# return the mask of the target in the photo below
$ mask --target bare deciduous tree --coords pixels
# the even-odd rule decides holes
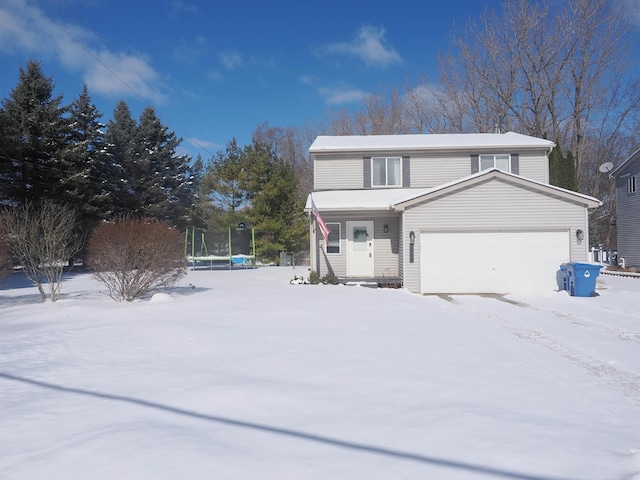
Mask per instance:
[[[95,277],[107,287],[111,298],[117,301],[132,301],[143,296],[156,288],[172,285],[185,274],[186,260],[184,252],[184,239],[181,233],[167,224],[156,220],[124,218],[114,222],[102,224],[95,229],[88,243],[88,252],[87,263],[94,272]]]
[[[74,256],[83,248],[83,238],[78,233],[77,215],[75,210],[51,200],[44,200],[39,206],[29,202],[17,207],[5,207],[0,215],[0,223],[8,235],[12,252],[23,268],[28,278],[36,284],[43,301],[48,298],[52,301],[56,301],[60,295],[62,279],[65,267]],[[44,284],[48,285],[48,295],[44,288]]]
[[[509,0],[504,2],[502,12],[485,11],[479,23],[469,23],[463,33],[458,33],[455,38],[456,51],[441,63],[442,90],[434,92],[437,102],[422,115],[441,118],[436,127],[447,124],[452,116],[446,105],[465,109],[456,114],[465,117],[461,131],[492,132],[496,127],[554,140],[567,152],[571,152],[575,159],[580,191],[604,200],[605,206],[592,218],[607,216],[615,210],[610,181],[597,168],[607,160],[617,164],[637,148],[640,137],[640,81],[633,71],[627,34],[632,26],[621,2],[606,0],[567,0],[559,4],[547,1]],[[613,236],[610,227],[602,228],[601,241],[611,241]],[[453,101],[460,97],[464,98],[462,102]]]
[[[309,147],[313,139],[309,139],[307,132],[310,128],[302,129],[290,127],[272,127],[266,122],[257,126],[253,133],[253,142],[256,143],[270,146],[278,157],[292,165],[296,173],[299,193],[303,196],[307,195],[313,187],[313,163],[310,158],[308,152]]]

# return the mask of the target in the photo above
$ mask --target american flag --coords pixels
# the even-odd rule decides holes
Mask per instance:
[[[311,199],[312,212],[316,220],[316,222],[325,241],[328,243],[328,238],[330,231],[326,224],[319,213],[312,196]]]

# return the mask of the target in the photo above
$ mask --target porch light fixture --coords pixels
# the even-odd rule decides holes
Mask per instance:
[[[409,234],[409,241],[410,245],[414,245],[415,243],[415,235],[414,231],[411,231]]]
[[[388,233],[388,225],[385,224],[383,228],[384,233]]]
[[[581,242],[583,239],[584,241],[584,231],[580,229],[579,228],[576,232],[576,236],[577,240]]]

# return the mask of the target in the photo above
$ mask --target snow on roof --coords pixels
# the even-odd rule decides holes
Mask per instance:
[[[383,151],[387,150],[398,151],[444,149],[500,148],[505,147],[517,148],[528,147],[552,148],[556,145],[551,141],[512,132],[502,134],[488,133],[454,134],[419,134],[397,135],[335,136],[318,136],[309,149],[310,153],[354,151]]]
[[[396,203],[422,195],[434,190],[430,188],[389,188],[385,189],[349,190],[338,190],[314,192],[308,196],[305,208],[305,210],[311,210],[311,196],[316,206],[319,210],[330,210],[334,211],[347,210],[391,210]]]

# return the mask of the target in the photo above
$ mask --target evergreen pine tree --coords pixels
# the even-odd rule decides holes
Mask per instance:
[[[206,167],[201,155],[199,154],[191,165],[192,179],[192,187],[194,194],[194,203],[191,214],[192,226],[201,228],[205,227],[207,218],[209,218],[212,212],[212,207],[205,182],[206,172]]]
[[[562,151],[560,146],[556,141],[556,145],[550,153],[549,156],[549,182],[551,185],[560,186],[561,180],[560,167],[563,156]]]
[[[15,159],[13,158],[8,138],[5,132],[7,131],[9,120],[6,115],[2,104],[0,104],[0,205],[6,202],[10,202],[10,192],[13,186],[14,172],[15,167],[14,165]]]
[[[24,69],[20,66],[18,83],[7,98],[2,101],[2,119],[0,123],[2,141],[0,145],[3,167],[0,173],[3,178],[1,193],[5,201],[20,203],[28,201],[39,201],[46,198],[57,199],[61,194],[60,180],[65,174],[60,154],[65,147],[68,131],[67,121],[64,117],[65,110],[61,105],[62,95],[54,96],[54,85],[52,79],[44,75],[39,62],[30,60]]]
[[[190,222],[190,215],[195,197],[189,163],[190,158],[186,155],[178,155],[176,151],[182,140],[162,124],[155,111],[152,107],[146,107],[141,114],[135,138],[135,160],[133,164],[133,174],[130,178],[137,180],[136,190],[140,203],[140,210],[144,215],[153,217],[180,228],[186,227]]]
[[[224,210],[235,211],[245,205],[250,195],[247,182],[249,165],[245,165],[245,151],[239,147],[235,138],[226,144],[225,151],[219,151],[213,158],[207,169],[203,182],[203,186],[209,193],[215,207]],[[252,166],[255,174],[256,164]]]
[[[562,175],[563,181],[563,188],[577,192],[579,191],[579,187],[577,173],[576,162],[574,157],[571,151],[569,151],[563,160],[561,168]]]
[[[575,161],[573,155],[569,151],[565,157],[559,144],[556,145],[549,155],[549,184],[574,191],[578,191],[578,184]]]
[[[134,141],[136,136],[137,126],[131,115],[130,109],[125,101],[121,99],[116,106],[113,113],[113,119],[108,122],[105,135],[106,149],[106,157],[105,164],[112,173],[109,177],[105,179],[105,190],[111,193],[110,201],[113,208],[112,212],[114,216],[135,213],[140,210],[134,178],[135,170],[133,166],[135,159]]]
[[[297,252],[304,249],[308,240],[306,236],[306,229],[307,223],[303,213],[303,201],[299,193],[296,173],[292,164],[279,157],[267,146],[255,143],[245,149],[245,161],[250,167],[251,213],[251,219],[256,231],[256,248],[258,256],[264,259],[275,260],[281,251],[290,252]]]
[[[69,107],[69,140],[63,156],[66,175],[61,180],[64,191],[64,199],[79,212],[80,220],[86,231],[90,230],[99,220],[109,218],[113,208],[111,204],[110,180],[115,172],[111,171],[110,165],[106,160],[104,134],[104,124],[99,121],[102,115],[93,104],[85,83],[82,91]]]

